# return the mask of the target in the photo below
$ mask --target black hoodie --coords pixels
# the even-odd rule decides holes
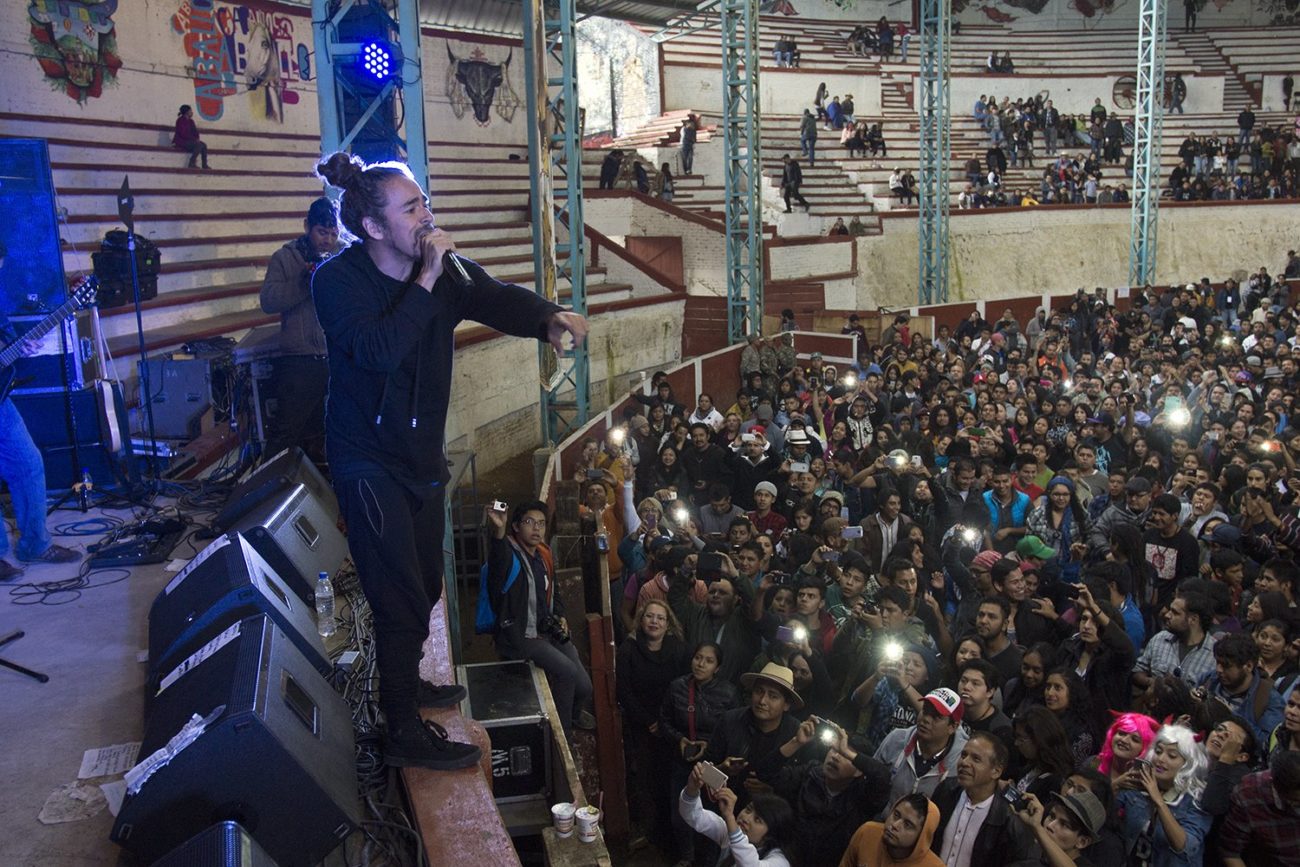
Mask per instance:
[[[407,485],[419,486],[448,481],[443,435],[450,397],[455,326],[468,318],[511,335],[545,339],[547,318],[562,309],[529,290],[492,279],[475,263],[462,259],[474,285],[464,289],[445,273],[428,293],[414,281],[415,270],[407,281],[394,280],[381,272],[359,242],[321,266],[313,276],[312,289],[318,317],[326,336],[330,373],[325,442],[334,481],[344,481],[382,472]],[[511,371],[483,371],[489,379],[512,377]]]

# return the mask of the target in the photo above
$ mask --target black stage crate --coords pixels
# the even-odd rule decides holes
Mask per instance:
[[[467,689],[467,696],[462,703],[462,715],[477,721],[487,730],[491,740],[492,784],[495,800],[499,803],[549,799],[550,792],[552,749],[551,722],[542,699],[544,673],[527,661],[503,661],[457,666],[458,681]]]

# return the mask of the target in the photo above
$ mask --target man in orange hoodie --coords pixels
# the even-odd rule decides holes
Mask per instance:
[[[938,808],[923,795],[914,793],[901,797],[893,806],[884,822],[869,822],[862,825],[855,833],[838,867],[943,867],[943,862],[930,848],[940,820]]]

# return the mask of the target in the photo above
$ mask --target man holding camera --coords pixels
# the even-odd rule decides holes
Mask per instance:
[[[490,532],[487,566],[487,583],[490,602],[497,617],[495,643],[502,659],[529,660],[545,672],[554,697],[560,724],[566,736],[570,735],[575,718],[581,728],[593,728],[589,713],[583,709],[594,688],[571,640],[562,602],[556,590],[552,555],[545,541],[547,521],[545,504],[535,500],[516,507],[507,533],[507,514],[503,503],[495,503],[484,512]]]

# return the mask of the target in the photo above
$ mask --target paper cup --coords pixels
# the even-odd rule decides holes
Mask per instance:
[[[551,809],[555,830],[558,837],[566,838],[572,835],[574,825],[576,808],[573,803],[562,802],[554,805]]]
[[[600,810],[593,806],[587,805],[576,810],[576,821],[579,840],[585,843],[594,842],[598,835],[598,826],[602,815]]]

